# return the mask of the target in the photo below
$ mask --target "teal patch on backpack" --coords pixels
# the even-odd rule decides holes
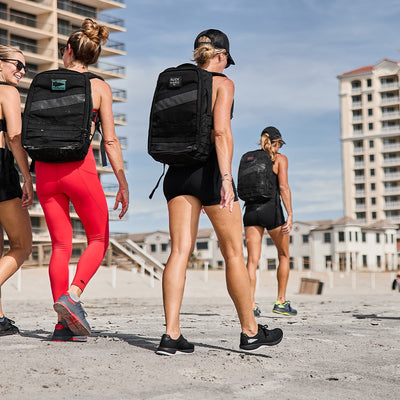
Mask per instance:
[[[65,91],[66,89],[66,80],[60,79],[52,79],[51,82],[51,90],[56,91]]]

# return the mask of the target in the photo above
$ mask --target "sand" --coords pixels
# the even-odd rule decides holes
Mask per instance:
[[[160,356],[154,353],[164,329],[161,283],[126,270],[113,270],[102,267],[90,283],[82,299],[94,332],[86,343],[59,343],[50,341],[55,321],[46,268],[24,269],[5,284],[2,295],[4,309],[7,316],[15,320],[22,334],[0,338],[1,361],[0,399],[114,399],[192,399],[322,399],[398,399],[400,383],[400,310],[400,293],[390,290],[392,274],[311,274],[292,272],[287,296],[298,311],[297,317],[281,317],[271,312],[276,290],[275,272],[260,272],[257,300],[263,313],[257,322],[284,329],[284,338],[279,345],[260,349],[254,353],[246,353],[239,350],[240,326],[232,303],[226,291],[223,271],[210,271],[207,276],[201,271],[188,271],[181,321],[182,332],[197,347],[192,355]],[[322,295],[298,294],[301,276],[316,278],[325,282]]]

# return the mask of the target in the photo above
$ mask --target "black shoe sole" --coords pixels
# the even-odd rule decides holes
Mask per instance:
[[[245,345],[239,345],[240,349],[248,351],[253,351],[262,347],[271,346],[272,346],[276,345],[280,343],[283,337],[283,333],[282,336],[278,339],[272,342],[266,343],[257,344],[257,343]]]
[[[181,350],[174,348],[157,347],[156,354],[160,355],[164,355],[171,356],[179,354],[190,354],[194,352],[194,349],[185,350]]]

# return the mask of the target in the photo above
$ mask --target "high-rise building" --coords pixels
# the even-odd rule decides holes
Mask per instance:
[[[400,223],[400,99],[399,92],[400,62],[385,59],[375,65],[367,66],[344,73],[338,76],[340,87],[340,103],[344,205],[345,215],[353,218],[362,223],[371,223],[381,220],[386,219],[394,223]]]
[[[23,110],[27,92],[33,77],[39,72],[51,69],[56,69],[63,66],[59,49],[65,46],[69,36],[72,31],[80,28],[84,18],[88,17],[93,18],[108,28],[110,32],[110,37],[106,45],[102,47],[101,57],[96,65],[90,66],[89,70],[99,75],[108,81],[125,78],[125,70],[121,63],[118,64],[104,60],[125,55],[125,44],[114,39],[116,33],[125,32],[124,20],[107,13],[108,10],[125,8],[124,0],[4,0],[0,0],[0,44],[15,46],[23,51],[28,71],[19,84]],[[117,184],[104,182],[106,174],[111,174],[112,170],[110,165],[103,167],[101,163],[100,144],[100,138],[97,133],[92,143],[98,171],[107,199],[112,205],[118,188]],[[35,192],[34,204],[29,208],[35,242],[45,241],[49,239],[43,212]],[[71,204],[71,217],[75,238],[85,233],[83,227]],[[126,91],[121,89],[113,88],[113,83],[109,82],[113,90],[113,99],[114,103],[126,101]],[[114,111],[114,117],[118,135],[118,126],[126,125],[126,119],[124,114]],[[126,149],[127,139],[119,136],[122,147]],[[117,214],[110,212],[110,219],[117,219]]]

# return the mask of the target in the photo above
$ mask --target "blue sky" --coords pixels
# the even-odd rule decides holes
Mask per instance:
[[[113,10],[106,13],[124,18],[127,32],[111,35],[113,40],[125,41],[128,56],[115,58],[109,62],[125,65],[127,79],[121,82],[111,81],[111,86],[128,89],[128,103],[115,106],[115,111],[127,113],[128,126],[118,130],[118,135],[128,137],[129,147],[124,153],[129,171],[127,175],[130,186],[131,204],[127,221],[111,223],[111,231],[135,233],[169,229],[166,202],[160,187],[151,201],[148,196],[162,171],[162,166],[147,155],[147,135],[149,112],[157,75],[165,68],[191,60],[194,39],[199,32],[210,27],[224,31],[230,39],[231,52],[236,64],[225,71],[235,84],[235,110],[232,126],[235,144],[232,173],[236,174],[240,157],[244,152],[256,148],[261,130],[270,124],[279,128],[287,144],[281,152],[289,158],[289,181],[292,192],[295,220],[337,219],[343,216],[342,179],[338,85],[337,75],[367,65],[373,65],[385,58],[400,60],[399,49],[400,45],[399,30],[400,4],[397,0],[249,0],[204,0],[200,2],[189,0],[125,0],[127,7],[123,10]],[[206,216],[200,218],[200,227],[211,227]]]

